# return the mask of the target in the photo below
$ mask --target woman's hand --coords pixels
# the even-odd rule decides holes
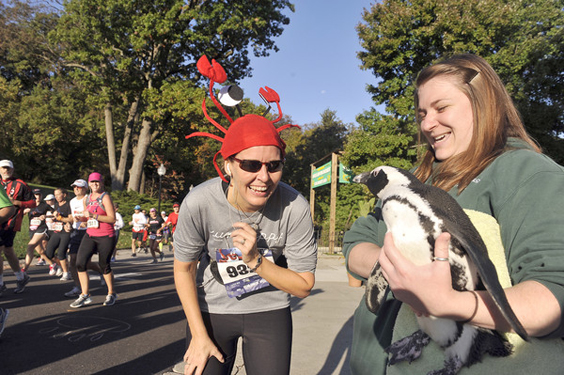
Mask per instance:
[[[453,296],[456,292],[452,287],[452,279],[449,262],[438,260],[422,266],[417,266],[409,260],[395,247],[392,234],[388,232],[385,237],[379,260],[383,273],[396,299],[408,304],[418,316],[427,315],[441,316],[444,307],[454,300]],[[451,235],[443,232],[435,241],[434,257],[448,259],[448,249]]]
[[[202,374],[207,362],[212,356],[222,363],[224,362],[223,356],[209,337],[198,339],[192,337],[189,347],[184,356],[185,366],[184,375],[190,375],[194,374],[198,375]]]
[[[231,234],[234,246],[241,250],[243,257],[243,262],[250,266],[249,263],[251,263],[257,259],[259,255],[257,247],[257,231],[251,227],[248,223],[241,222],[237,222],[232,225],[235,229]]]

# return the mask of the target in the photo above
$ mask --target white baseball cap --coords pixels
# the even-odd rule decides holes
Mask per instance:
[[[55,196],[52,194],[48,194],[44,199],[45,201],[50,200],[55,200]]]
[[[0,167],[6,167],[11,168],[13,169],[14,167],[12,161],[5,159],[0,161]]]
[[[78,187],[82,187],[84,188],[88,186],[87,182],[83,179],[78,179],[74,181],[72,185],[71,183],[71,187],[77,186]]]

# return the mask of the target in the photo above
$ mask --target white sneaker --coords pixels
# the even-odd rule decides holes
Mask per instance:
[[[56,275],[57,277],[61,277],[63,275],[63,271],[61,267],[57,266]]]
[[[49,274],[50,276],[54,276],[57,270],[57,265],[55,264],[51,264],[49,267],[50,271],[49,269]]]
[[[92,301],[89,294],[87,295],[82,295],[82,294],[78,297],[79,298],[69,305],[71,306],[69,307],[75,308],[79,308],[81,307],[92,303]]]
[[[81,290],[79,287],[75,286],[71,291],[65,293],[64,295],[69,298],[74,298],[80,296],[81,292]]]
[[[71,273],[65,272],[67,273],[63,272],[62,277],[61,276],[60,281],[71,281],[73,280],[70,274]]]

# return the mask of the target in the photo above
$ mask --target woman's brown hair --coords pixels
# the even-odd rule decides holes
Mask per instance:
[[[422,70],[416,80],[415,101],[415,109],[419,108],[418,88],[433,78],[440,76],[449,77],[452,81],[470,100],[473,112],[473,136],[467,150],[443,161],[433,169],[433,165],[436,161],[432,148],[428,146],[415,173],[416,177],[422,181],[427,181],[430,177],[433,185],[437,186],[447,191],[458,185],[459,193],[497,157],[506,149],[507,139],[511,137],[519,138],[531,146],[536,152],[542,152],[537,144],[526,132],[517,109],[499,77],[492,68],[483,58],[470,54],[463,54],[454,56]],[[419,134],[420,143],[425,138],[420,129]]]

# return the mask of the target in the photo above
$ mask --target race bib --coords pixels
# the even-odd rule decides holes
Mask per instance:
[[[157,238],[156,234],[150,234],[149,237],[150,240],[155,240]]]
[[[62,231],[63,227],[63,223],[61,222],[54,222],[52,225],[52,230],[55,231]]]
[[[30,225],[29,230],[33,230],[32,231],[37,229],[41,223],[41,220],[36,218],[30,220]]]
[[[250,292],[264,288],[270,285],[267,281],[254,272],[251,272],[250,268],[243,262],[241,252],[237,247],[225,249],[216,249],[216,259],[219,272],[223,281],[229,297],[237,297]],[[258,249],[263,253],[263,257],[273,262],[272,252],[267,249]]]
[[[99,224],[98,220],[94,219],[89,219],[87,222],[87,228],[94,229],[95,229],[99,228]]]

